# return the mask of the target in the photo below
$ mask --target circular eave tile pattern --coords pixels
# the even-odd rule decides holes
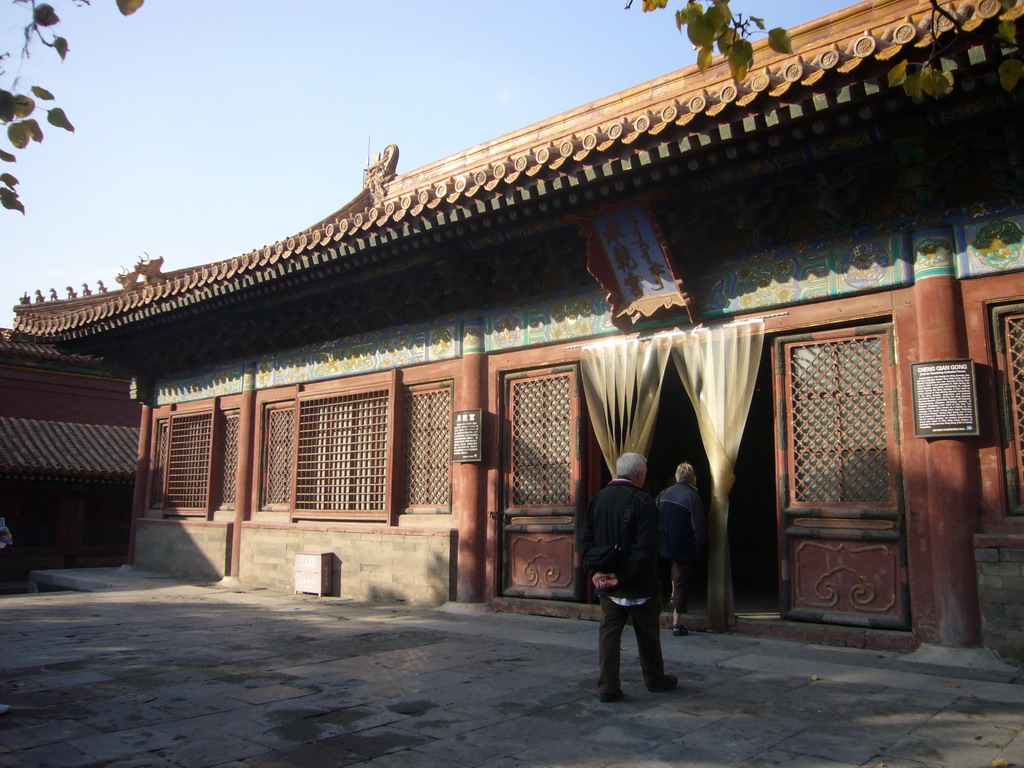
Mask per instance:
[[[583,163],[606,155],[609,161],[631,154],[631,146],[674,127],[696,128],[702,119],[717,127],[729,121],[729,109],[742,109],[746,115],[759,99],[793,98],[802,89],[822,89],[822,80],[832,72],[850,74],[869,60],[886,62],[905,52],[930,46],[934,38],[930,3],[918,0],[890,6],[891,16],[868,30],[854,25],[855,9],[874,5],[870,2],[839,12],[848,20],[827,39],[817,41],[792,56],[773,55],[763,42],[755,54],[769,62],[751,73],[740,83],[731,82],[719,64],[702,77],[693,66],[686,71],[689,87],[681,77],[677,91],[596,126],[530,147],[517,148],[509,157],[490,158],[479,167],[420,182],[415,189],[402,189],[401,175],[389,182],[395,193],[363,207],[349,205],[338,218],[270,245],[222,262],[197,267],[188,273],[130,291],[117,291],[102,295],[85,308],[76,303],[62,312],[56,307],[37,312],[35,304],[18,307],[15,328],[19,334],[49,338],[84,335],[89,327],[118,323],[115,317],[157,302],[174,306],[189,303],[190,294],[222,284],[225,292],[255,270],[276,269],[280,261],[333,250],[330,259],[348,253],[356,240],[406,220],[494,196],[536,178],[556,177]],[[961,27],[971,32],[987,21],[1024,15],[1024,5],[1003,12],[1000,0],[978,0],[961,3],[954,12]],[[944,17],[938,17],[937,34],[951,33],[955,25]],[[549,121],[548,126],[560,124],[562,116]]]

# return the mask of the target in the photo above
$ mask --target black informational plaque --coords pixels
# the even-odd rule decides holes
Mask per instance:
[[[915,437],[979,436],[974,360],[968,359],[954,359],[916,363],[911,365],[915,427]]]
[[[478,462],[482,460],[481,448],[482,424],[482,409],[455,411],[453,415],[451,451],[451,462]]]

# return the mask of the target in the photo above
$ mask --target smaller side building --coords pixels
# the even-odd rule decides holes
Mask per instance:
[[[130,382],[103,371],[98,360],[87,356],[62,354],[47,345],[13,341],[10,332],[0,328],[0,513],[13,533],[14,545],[0,553],[0,592],[24,591],[30,570],[121,565],[128,558],[132,499],[140,406],[129,398]]]

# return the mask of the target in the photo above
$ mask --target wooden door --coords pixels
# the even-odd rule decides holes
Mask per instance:
[[[910,628],[902,478],[894,418],[897,402],[892,333],[889,325],[779,339],[774,343],[779,447],[780,550],[784,618],[893,629]]]
[[[579,582],[575,565],[575,553],[581,461],[580,456],[580,417],[578,368],[553,368],[509,375],[504,382],[505,429],[503,438],[504,470],[502,527],[503,550],[502,591],[508,596],[560,599],[579,599]]]

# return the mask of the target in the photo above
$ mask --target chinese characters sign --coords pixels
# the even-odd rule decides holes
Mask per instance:
[[[588,256],[588,269],[607,292],[615,324],[620,327],[627,326],[638,316],[648,317],[656,311],[676,306],[686,308],[692,323],[693,315],[691,303],[681,283],[673,273],[662,238],[652,217],[644,206],[636,206],[600,214],[582,222],[589,235]]]
[[[477,462],[481,460],[482,409],[454,411],[451,438],[451,462]]]

